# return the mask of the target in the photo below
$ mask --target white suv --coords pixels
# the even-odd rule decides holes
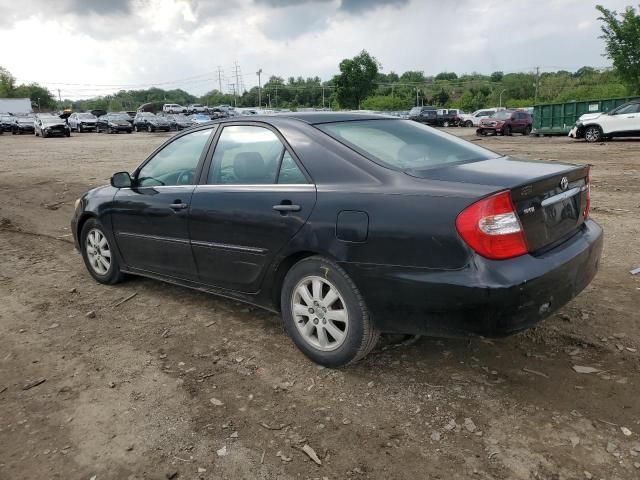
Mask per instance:
[[[163,113],[170,114],[187,113],[187,108],[178,104],[164,104],[163,107]]]
[[[495,113],[496,113],[497,109],[480,109],[482,110],[477,110],[471,114],[459,114],[459,125],[466,127],[479,126],[481,120],[490,116]]]
[[[640,136],[640,100],[635,100],[624,104],[607,113],[593,113],[581,115],[578,120],[575,127],[570,131],[569,136],[573,138],[584,138],[588,142],[597,142],[603,139],[607,139],[615,137],[632,136]]]

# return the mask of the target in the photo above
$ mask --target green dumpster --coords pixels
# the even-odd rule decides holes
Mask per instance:
[[[549,104],[542,104],[534,106],[534,116],[532,133],[536,135],[567,135],[574,126],[578,118],[582,115],[588,113],[607,112],[624,103],[640,97],[623,97],[619,98],[600,99],[584,101],[575,101],[563,103]]]

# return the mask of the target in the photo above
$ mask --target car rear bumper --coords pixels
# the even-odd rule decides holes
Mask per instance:
[[[603,246],[603,231],[595,222],[588,220],[575,235],[560,245],[539,256],[525,255],[508,260],[496,261],[474,255],[468,266],[460,270],[447,271],[419,268],[341,263],[360,290],[376,324],[383,332],[453,336],[467,335],[504,336],[526,329],[547,317],[571,300],[589,284],[596,274]]]

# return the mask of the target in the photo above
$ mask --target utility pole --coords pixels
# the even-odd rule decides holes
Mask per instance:
[[[240,84],[239,75],[240,77],[239,70],[239,66],[237,61],[235,61],[234,64],[234,73],[236,82],[235,83],[234,91],[234,95],[237,96],[239,92],[240,88]],[[236,101],[236,106],[237,104],[237,99]]]
[[[270,93],[267,93],[268,99],[268,105],[270,109],[271,107],[271,100]]]
[[[417,86],[416,89],[416,106],[419,106],[418,91],[419,91]]]
[[[262,108],[261,99],[261,77],[262,69],[260,68],[256,73],[258,77],[258,81],[259,83],[258,88],[259,86],[258,93],[258,104],[259,108]]]
[[[322,107],[323,111],[325,107],[325,87],[326,86],[322,85]]]
[[[277,108],[278,104],[278,83],[275,83],[275,108]]]
[[[217,69],[219,85],[219,90],[221,94],[223,93],[222,84],[222,70],[220,66],[218,66]]]
[[[58,87],[58,93],[59,99],[60,109],[62,109],[62,103],[60,90]]]
[[[538,104],[537,103],[538,94],[539,82],[539,66],[537,66],[536,69],[536,77],[535,86],[534,105]]]

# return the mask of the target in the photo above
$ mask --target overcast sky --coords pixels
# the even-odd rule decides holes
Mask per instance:
[[[197,95],[218,87],[218,66],[222,69],[223,91],[234,81],[235,61],[246,88],[257,84],[256,70],[263,68],[263,83],[272,73],[286,78],[292,75],[319,76],[325,81],[337,73],[340,60],[366,49],[380,61],[385,71],[423,70],[428,76],[443,71],[490,73],[494,71],[529,71],[538,65],[544,70],[575,70],[583,65],[608,66],[610,61],[602,57],[603,48],[595,4],[600,3],[620,11],[632,0],[518,0],[86,0],[0,0],[0,65],[12,72],[20,82],[39,82],[69,98],[85,98],[122,89],[151,87],[182,88]]]

